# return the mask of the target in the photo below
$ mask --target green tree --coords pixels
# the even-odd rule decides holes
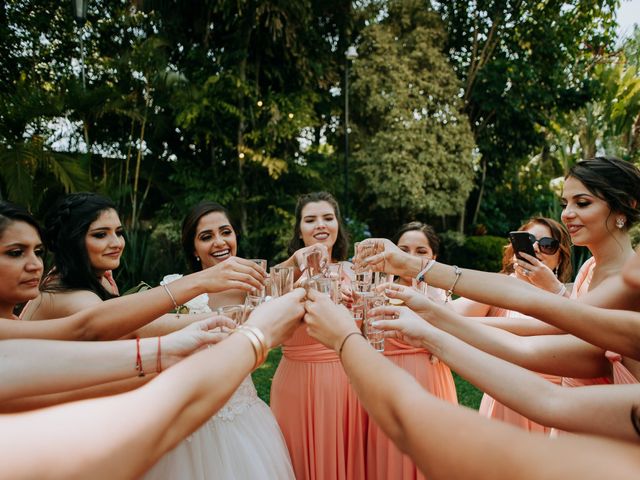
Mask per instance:
[[[500,187],[517,173],[520,165],[527,162],[532,152],[540,150],[545,142],[543,129],[561,112],[568,112],[583,106],[594,93],[589,71],[594,62],[614,46],[615,10],[618,0],[499,0],[481,0],[474,2],[454,0],[433,3],[447,25],[448,36],[447,49],[464,87],[463,99],[473,133],[481,155],[475,190],[468,203],[468,221],[487,223],[493,232],[494,206],[515,219],[509,212],[512,206],[522,203],[514,189],[513,195],[506,195]],[[484,211],[485,199],[489,208]]]
[[[437,13],[425,9],[422,2],[414,0],[388,1],[385,19],[363,28],[359,45],[359,58],[354,64],[352,89],[354,100],[354,163],[360,178],[358,193],[363,205],[368,205],[370,225],[387,234],[400,223],[417,216],[460,216],[473,184],[473,137],[459,97],[461,86],[444,51],[445,31]]]

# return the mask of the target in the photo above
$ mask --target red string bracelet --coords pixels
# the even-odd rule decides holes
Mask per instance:
[[[142,364],[142,361],[140,351],[140,338],[136,336],[136,369],[138,372],[138,377],[144,377],[145,375]]]
[[[157,346],[156,370],[157,374],[158,373],[162,372],[161,355],[161,337],[159,336],[156,338],[158,339]]]

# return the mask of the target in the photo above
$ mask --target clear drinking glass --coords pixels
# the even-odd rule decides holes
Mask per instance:
[[[287,267],[277,266],[271,268],[270,272],[271,286],[271,296],[276,298],[289,292],[293,289],[294,269],[293,267]]]
[[[265,297],[266,295],[266,289],[264,286],[259,289],[254,288],[250,291],[250,295]],[[261,266],[265,273],[267,273],[267,260],[265,259],[250,259],[248,260],[256,263]]]
[[[263,296],[249,294],[246,298],[243,307],[242,317],[240,323],[242,324],[246,322],[250,315],[252,311],[265,301]]]
[[[374,319],[368,313],[374,308],[380,307],[385,305],[385,297],[378,295],[368,295],[363,298],[363,302],[364,306],[363,311],[363,317],[364,333],[369,343],[376,351],[383,352],[384,350],[384,331],[376,328],[372,326],[372,322]]]
[[[243,317],[244,305],[228,305],[220,308],[219,310],[220,314],[225,316],[229,318],[238,326],[242,321]]]
[[[332,296],[332,282],[330,278],[320,277],[321,278],[316,278],[309,281],[308,284],[309,288],[313,289],[319,292],[327,295]]]
[[[316,278],[321,275],[323,270],[321,264],[322,255],[320,251],[316,249],[305,252],[303,255],[306,266],[306,270],[308,278],[312,279]]]

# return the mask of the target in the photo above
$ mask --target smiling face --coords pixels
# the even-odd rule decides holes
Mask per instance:
[[[39,292],[38,288],[43,272],[43,260],[44,248],[40,237],[35,228],[25,222],[15,221],[7,226],[0,238],[0,303],[13,306],[27,301],[36,297]]]
[[[435,259],[430,243],[426,236],[423,232],[416,230],[405,231],[398,240],[397,245],[401,250],[414,256],[425,257],[429,259]]]
[[[215,211],[202,216],[198,222],[194,240],[194,255],[200,258],[201,264],[203,269],[213,266],[237,254],[237,240],[235,232],[229,220],[225,214],[221,212]]]
[[[615,223],[615,215],[611,210],[607,202],[599,198],[589,191],[584,184],[574,177],[568,177],[565,182],[562,197],[562,213],[561,218],[567,229],[574,245],[589,246],[599,243],[610,236],[616,230]]]
[[[305,246],[308,246],[321,243],[326,246],[331,254],[332,250],[337,238],[339,226],[336,214],[331,204],[325,201],[307,203],[301,210],[300,236]]]
[[[119,267],[122,254],[125,246],[124,231],[118,215],[116,211],[112,209],[102,211],[96,220],[90,224],[85,237],[85,244],[90,264],[93,270],[99,275],[103,274],[106,270],[113,270]]]

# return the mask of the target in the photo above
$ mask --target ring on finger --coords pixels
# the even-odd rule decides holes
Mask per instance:
[[[523,268],[523,273],[526,277],[527,276],[530,274],[530,270]]]

